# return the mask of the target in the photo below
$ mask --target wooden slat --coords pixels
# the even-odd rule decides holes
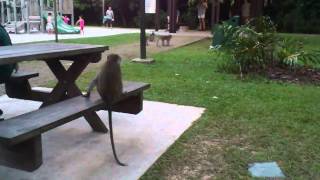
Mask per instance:
[[[80,96],[63,101],[43,108],[38,110],[27,113],[4,121],[0,122],[0,142],[8,144],[15,144],[21,142],[38,135],[42,133],[71,121],[82,116],[84,112],[93,111],[101,109],[104,107],[104,103],[98,94],[94,93],[88,98]],[[124,99],[131,96],[136,94],[150,87],[150,85],[145,83],[131,82],[124,82],[124,90],[126,93],[120,99]]]
[[[36,44],[28,44],[9,46],[0,47],[0,65],[7,64],[17,63],[17,62],[33,60],[41,60],[57,58],[62,57],[74,56],[83,54],[100,53],[105,51],[109,49],[108,46],[89,45],[81,44],[75,44],[53,43],[40,43]]]
[[[117,102],[122,100],[130,96],[138,93],[145,90],[150,88],[150,84],[140,82],[124,81],[123,84],[123,90],[124,94],[123,95]]]
[[[15,73],[12,73],[11,78],[10,76],[10,80],[24,80],[39,76],[39,73],[35,73],[23,72],[19,72]]]

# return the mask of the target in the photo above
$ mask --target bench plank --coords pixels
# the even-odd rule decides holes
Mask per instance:
[[[108,46],[94,45],[75,44],[57,43],[38,43],[36,44],[25,44],[9,46],[1,47],[0,56],[0,65],[16,63],[24,61],[39,60],[51,60],[56,58],[67,57],[77,56],[87,54],[100,54],[110,48]]]
[[[22,72],[19,71],[16,73],[12,73],[12,74],[9,80],[13,81],[16,80],[25,80],[30,79],[36,77],[40,76],[39,75],[39,73]]]
[[[94,111],[102,109],[105,107],[105,104],[97,93],[94,93],[88,98],[80,96],[63,101],[19,116],[0,122],[0,142],[11,145],[19,143],[59,126],[69,122],[82,116],[84,112],[89,111]],[[138,95],[144,90],[149,88],[151,86],[145,83],[131,82],[124,82],[124,92],[125,92],[118,102],[120,102],[131,96]]]

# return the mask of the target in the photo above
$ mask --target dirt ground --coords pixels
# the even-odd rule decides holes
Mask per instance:
[[[30,82],[33,87],[38,86],[44,86],[50,81],[55,80],[54,76],[48,67],[44,62],[40,61],[31,61],[29,62],[24,62],[19,64],[19,70],[29,72],[37,72],[41,75],[36,78],[32,78]],[[90,64],[84,71],[89,71],[98,68],[106,60],[106,56],[111,53],[115,53],[120,55],[124,60],[130,60],[134,58],[139,57],[140,49],[140,43],[131,43],[133,44],[128,44],[111,47],[109,51],[104,52],[102,56],[102,60],[98,63],[94,64]],[[149,42],[147,48],[147,55],[150,56],[153,54],[165,51],[183,46],[200,40],[205,37],[193,36],[177,36],[172,38],[170,46],[162,47],[157,47],[155,42]],[[4,86],[2,84],[0,87],[0,94],[5,94]],[[63,61],[63,63],[66,68],[72,64],[68,61]]]

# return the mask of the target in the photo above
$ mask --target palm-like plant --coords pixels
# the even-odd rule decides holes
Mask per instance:
[[[267,17],[259,17],[242,26],[233,28],[233,27],[225,25],[221,25],[224,30],[227,39],[222,46],[232,57],[232,62],[239,66],[241,77],[243,73],[252,72],[263,71],[270,67],[279,66],[292,69],[301,66],[307,66],[316,64],[320,64],[320,52],[305,52],[303,49],[303,43],[280,37],[276,35],[276,28],[272,21]]]

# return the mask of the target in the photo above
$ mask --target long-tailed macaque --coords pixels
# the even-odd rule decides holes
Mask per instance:
[[[107,62],[103,65],[101,70],[90,84],[87,90],[87,93],[83,96],[89,97],[91,92],[96,85],[97,89],[97,90],[99,94],[107,106],[109,122],[110,134],[110,138],[114,157],[118,164],[122,166],[125,166],[125,164],[121,163],[117,156],[114,143],[112,123],[112,106],[115,100],[116,100],[120,97],[123,92],[123,88],[121,70],[120,65],[121,61],[121,57],[119,55],[115,54],[110,54],[107,58]]]
[[[90,96],[91,92],[96,85],[97,89],[97,90],[103,100],[109,105],[111,105],[115,99],[116,100],[119,96],[121,96],[123,89],[122,80],[121,67],[120,69],[121,57],[118,55],[114,54],[110,54],[107,58],[107,62],[103,65],[101,70],[90,84],[85,95],[86,96]]]

